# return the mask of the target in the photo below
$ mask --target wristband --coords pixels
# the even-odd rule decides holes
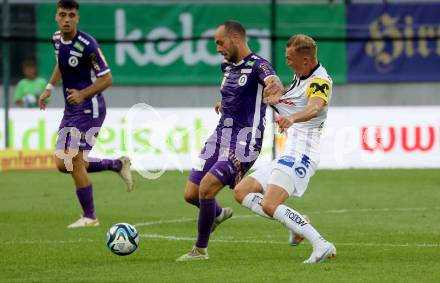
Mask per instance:
[[[47,90],[53,90],[54,89],[54,85],[50,83],[48,83],[46,87]]]

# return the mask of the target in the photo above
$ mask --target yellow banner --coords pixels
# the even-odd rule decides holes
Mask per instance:
[[[0,150],[0,171],[25,170],[52,170],[56,168],[55,164],[54,155],[54,151],[20,150]]]

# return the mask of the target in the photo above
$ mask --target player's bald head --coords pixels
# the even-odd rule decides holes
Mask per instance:
[[[286,44],[286,48],[291,48],[296,52],[302,55],[308,56],[312,59],[316,59],[317,57],[317,45],[314,39],[309,36],[301,34],[296,34],[298,35],[291,36],[288,40]]]
[[[237,34],[242,38],[244,39],[246,36],[246,32],[244,27],[238,21],[232,20],[228,20],[224,22],[218,27],[224,27],[224,32],[225,30],[226,35],[231,36],[229,35]]]

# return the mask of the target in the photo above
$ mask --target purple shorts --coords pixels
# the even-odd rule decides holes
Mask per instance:
[[[208,140],[205,145],[199,158],[199,164],[192,169],[188,179],[194,184],[199,185],[204,176],[209,172],[218,178],[224,186],[228,185],[232,190],[256,161],[256,157],[252,162],[240,162],[235,155],[233,151],[223,148],[214,140]],[[216,150],[212,150],[211,156],[207,156],[206,149],[208,146]]]
[[[90,151],[94,145],[100,129],[105,119],[105,114],[97,118],[93,118],[90,116],[78,116],[65,116],[64,115],[59,127],[57,140],[56,145],[56,150],[64,150],[68,148],[74,148],[83,151]]]

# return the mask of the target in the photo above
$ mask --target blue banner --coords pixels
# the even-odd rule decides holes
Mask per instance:
[[[440,17],[440,3],[419,4],[357,4],[349,5],[347,13],[347,35],[350,39],[371,38],[367,41],[357,40],[350,40],[347,45],[348,67],[348,81],[352,82],[393,81],[440,81],[440,75]]]

